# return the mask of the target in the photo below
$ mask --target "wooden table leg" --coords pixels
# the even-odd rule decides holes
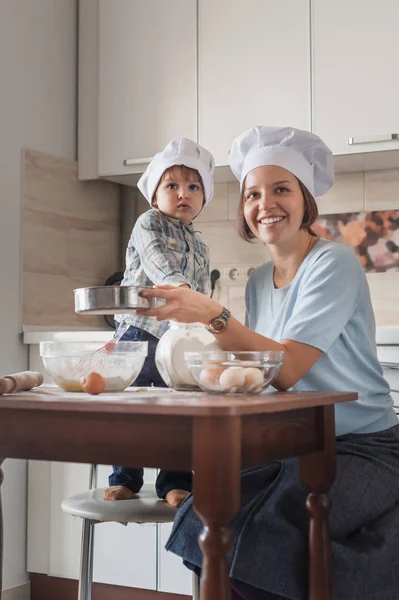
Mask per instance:
[[[240,496],[241,436],[241,417],[196,417],[194,422],[193,457],[194,479],[194,507],[203,522],[204,527],[200,536],[200,544],[203,554],[203,567],[201,581],[201,600],[230,600],[230,584],[226,556],[231,546],[231,536],[228,524],[239,508]]]
[[[300,475],[303,482],[309,489],[306,505],[310,517],[309,528],[309,591],[308,596],[309,600],[333,600],[333,569],[329,525],[330,502],[327,493],[335,478],[336,459],[335,448],[335,436],[334,405],[320,408],[321,431],[324,438],[324,447],[322,451],[300,457],[299,462]]]

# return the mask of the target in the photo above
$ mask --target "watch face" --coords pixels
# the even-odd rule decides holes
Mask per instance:
[[[221,318],[217,318],[213,320],[212,324],[212,328],[216,333],[220,332],[224,330],[226,326],[226,322],[222,319]]]

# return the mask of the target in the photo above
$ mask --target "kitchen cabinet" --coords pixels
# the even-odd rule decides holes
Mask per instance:
[[[197,71],[196,0],[117,0],[81,0],[79,19],[79,179],[90,179],[106,176],[117,176],[143,172],[149,160],[173,138],[183,136],[197,140]]]
[[[233,3],[228,0],[199,0],[198,6],[199,88],[199,142],[213,152],[217,165],[226,165],[232,139],[253,125],[289,125],[310,131],[310,39],[309,0],[237,0]]]
[[[79,29],[79,179],[104,177],[128,185],[134,185],[152,157],[174,137],[185,136],[198,141],[214,153],[217,166],[226,167],[232,139],[247,128],[261,124],[289,125],[313,131],[323,138],[335,154],[336,172],[396,168],[399,154],[399,84],[395,76],[399,54],[399,42],[395,27],[399,19],[399,3],[387,0],[366,5],[359,0],[282,0],[278,2],[271,0],[169,0],[80,0]],[[217,171],[217,179],[222,181],[232,177],[228,168]]]
[[[82,520],[64,513],[61,509],[61,503],[63,499],[88,489],[89,475],[89,465],[72,463],[45,463],[41,461],[29,461],[28,506],[28,571],[59,577],[78,579],[79,569]],[[157,586],[157,541],[158,537],[156,524],[139,525],[134,523],[126,526],[116,523],[101,523],[95,527],[94,574],[94,582],[154,590]],[[98,485],[104,488],[107,484],[107,477],[111,470],[110,466],[103,465],[98,467]],[[155,482],[155,469],[145,469],[145,483]]]
[[[396,75],[399,56],[399,38],[397,34],[397,24],[399,20],[399,3],[391,0],[365,3],[360,0],[312,0],[312,70],[313,92],[313,130],[325,140],[335,154],[366,153],[384,150],[399,150],[399,83]],[[392,135],[397,135],[397,139],[391,139]]]
[[[168,593],[192,596],[192,572],[183,565],[181,558],[165,550],[165,545],[171,532],[173,525],[172,523],[158,524],[158,591]]]
[[[106,0],[80,0],[79,47],[79,179],[105,177],[125,183],[136,183],[137,179],[126,176],[143,172],[149,159],[174,137],[183,136],[197,140],[197,120],[199,124],[199,141],[213,152],[218,165],[226,165],[231,142],[236,135],[252,125],[261,124],[288,124],[306,129],[310,129],[310,41],[308,0],[238,0],[233,5],[227,0],[198,0],[198,22],[196,0],[118,0],[118,4]],[[199,84],[199,110],[197,106],[197,75]],[[197,24],[199,35],[197,48]]]
[[[391,388],[391,396],[393,400],[395,412],[399,415],[399,344],[398,346],[399,338],[399,331],[392,329],[390,334],[396,333],[396,345],[377,345],[377,354],[383,368],[383,373]],[[378,327],[377,329],[377,339],[378,337]]]

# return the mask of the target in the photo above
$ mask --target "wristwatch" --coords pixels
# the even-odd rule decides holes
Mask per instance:
[[[206,328],[210,333],[214,334],[218,334],[222,332],[226,329],[228,320],[230,318],[231,314],[227,308],[223,307],[222,313],[217,317],[211,320],[209,324]]]

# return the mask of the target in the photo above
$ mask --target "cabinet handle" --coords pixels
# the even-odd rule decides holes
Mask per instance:
[[[352,145],[383,142],[391,141],[395,141],[399,140],[399,133],[391,133],[393,134],[379,135],[372,136],[356,137],[357,138],[351,137],[348,138],[348,145]]]
[[[126,166],[132,166],[143,165],[147,166],[153,159],[153,157],[146,157],[148,158],[132,159],[126,159],[123,161],[123,165]]]
[[[384,361],[380,361],[382,368],[397,370],[399,370],[399,363],[396,363]]]

